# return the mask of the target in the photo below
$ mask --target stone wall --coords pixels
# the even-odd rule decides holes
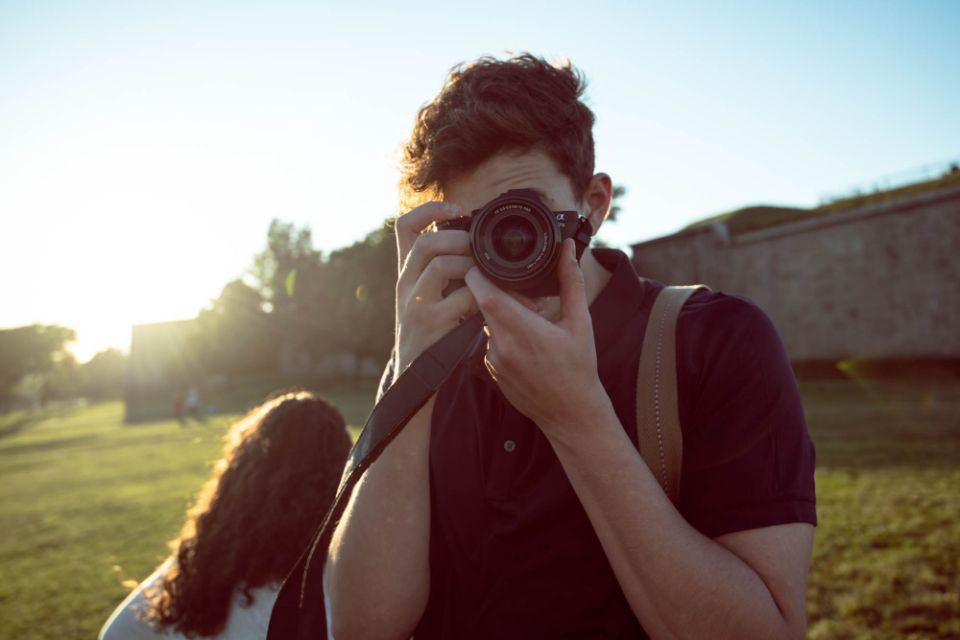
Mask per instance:
[[[930,193],[743,234],[731,235],[723,223],[694,229],[633,246],[633,261],[640,274],[670,284],[702,282],[714,289],[750,297],[769,314],[779,330],[790,358],[795,361],[838,360],[848,358],[960,358],[960,188]]]

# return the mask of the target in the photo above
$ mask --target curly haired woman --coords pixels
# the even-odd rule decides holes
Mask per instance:
[[[171,544],[175,552],[116,609],[101,631],[100,640],[210,637],[228,639],[264,638],[280,584],[308,543],[334,496],[350,444],[342,415],[333,405],[305,391],[278,396],[257,407],[228,431],[222,458],[188,514],[180,536]]]

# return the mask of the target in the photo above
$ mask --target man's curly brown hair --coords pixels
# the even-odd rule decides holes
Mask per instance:
[[[557,169],[570,179],[576,199],[583,198],[594,170],[593,112],[581,101],[586,85],[584,77],[568,60],[554,65],[527,52],[504,60],[485,56],[470,64],[462,63],[452,68],[438,96],[419,110],[411,135],[403,149],[400,188],[401,205],[405,211],[429,199],[439,199],[450,181],[470,171],[500,151],[525,152],[536,149],[544,151],[556,163]]]
[[[160,628],[171,628],[190,637],[215,635],[224,629],[235,592],[241,589],[248,607],[254,602],[250,589],[278,582],[285,578],[306,546],[333,499],[350,446],[342,415],[330,402],[304,391],[281,395],[252,410],[228,431],[222,457],[189,512],[180,536],[171,543],[175,557],[156,588],[145,594],[150,604],[145,617]]]

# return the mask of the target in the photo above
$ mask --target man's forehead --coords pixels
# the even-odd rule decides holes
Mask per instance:
[[[451,180],[444,191],[445,199],[459,200],[462,206],[476,208],[510,189],[525,188],[536,192],[548,206],[555,207],[572,197],[572,188],[569,179],[559,171],[551,158],[540,150],[524,153],[500,153],[490,158],[468,173]]]
[[[528,186],[527,188],[532,191],[538,194],[543,202],[549,205],[554,206],[556,203],[550,193],[547,192],[537,187],[533,186]]]

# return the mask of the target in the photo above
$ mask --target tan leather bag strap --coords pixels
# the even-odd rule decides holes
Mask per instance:
[[[676,350],[676,323],[681,309],[689,297],[700,288],[706,288],[701,285],[664,287],[657,295],[645,331],[639,367],[636,398],[637,412],[638,447],[642,457],[672,502],[677,503],[679,499],[682,456],[682,434],[679,419],[677,385]]]

